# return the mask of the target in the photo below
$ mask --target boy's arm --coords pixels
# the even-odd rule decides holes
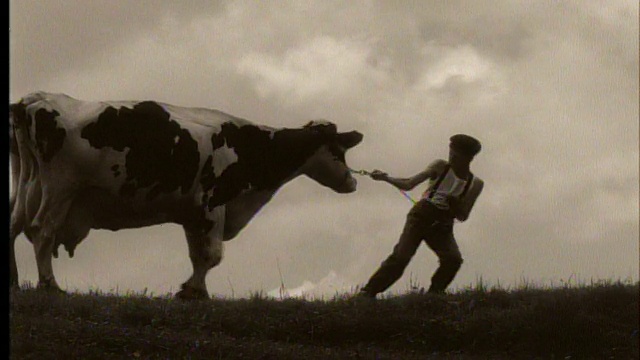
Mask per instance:
[[[371,179],[384,181],[396,187],[401,190],[407,191],[411,190],[421,183],[427,180],[436,178],[446,164],[446,161],[442,160],[436,160],[429,165],[425,170],[409,178],[399,178],[391,177],[386,173],[379,170],[374,170],[371,174]]]
[[[484,182],[479,178],[474,178],[472,185],[467,194],[460,200],[453,197],[449,198],[449,202],[450,210],[453,214],[457,220],[463,222],[467,220],[474,205],[477,199],[482,191],[484,186]]]

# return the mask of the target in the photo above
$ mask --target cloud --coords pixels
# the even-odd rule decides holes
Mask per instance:
[[[54,82],[60,72],[73,71],[93,68],[94,62],[113,55],[112,51],[123,44],[133,43],[152,34],[162,35],[168,24],[174,24],[184,27],[194,20],[202,17],[215,16],[224,10],[224,2],[197,1],[188,6],[164,0],[116,2],[86,2],[81,0],[57,1],[18,1],[12,0],[10,8],[11,22],[10,56],[11,74],[13,78],[32,78],[31,82],[35,81],[50,80]]]
[[[284,299],[289,298],[322,299],[332,298],[332,296],[350,294],[355,290],[353,282],[339,275],[332,269],[327,275],[315,283],[305,279],[300,286],[290,289],[281,286],[280,288],[270,290],[267,295],[274,298]]]
[[[415,91],[430,91],[451,90],[456,87],[462,88],[466,87],[472,89],[471,93],[476,97],[464,99],[480,104],[488,104],[506,92],[506,86],[498,67],[488,58],[484,57],[472,46],[468,44],[453,46],[443,46],[430,42],[423,48],[424,58],[431,61],[425,61],[425,67],[415,86]]]
[[[384,71],[373,66],[368,60],[372,50],[365,42],[346,39],[339,40],[326,36],[319,36],[294,48],[288,50],[281,56],[276,56],[260,53],[253,53],[245,55],[238,64],[238,72],[254,79],[258,93],[263,97],[274,96],[282,99],[291,104],[305,103],[313,100],[317,101],[328,102],[351,96],[367,82],[378,82],[383,81],[385,76]]]

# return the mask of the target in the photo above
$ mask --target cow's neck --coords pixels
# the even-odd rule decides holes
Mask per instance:
[[[289,181],[300,175],[300,169],[310,156],[314,154],[324,140],[322,136],[316,132],[306,128],[292,129],[273,129],[252,125],[239,125],[230,122],[222,125],[221,131],[211,137],[214,151],[225,146],[234,150],[237,161],[227,166],[219,176],[203,176],[203,186],[205,190],[215,188],[208,201],[210,207],[223,204],[239,195],[250,191],[269,192],[274,193],[282,186]],[[203,175],[214,173],[205,165]]]

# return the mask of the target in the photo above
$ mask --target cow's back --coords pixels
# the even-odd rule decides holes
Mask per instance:
[[[211,143],[212,136],[220,131],[222,123],[229,122],[244,124],[250,123],[216,110],[182,107],[151,101],[81,101],[62,94],[38,92],[25,96],[18,105],[23,107],[26,117],[20,126],[24,127],[27,138],[22,145],[28,147],[36,157],[34,162],[40,178],[82,195],[84,208],[100,211],[101,205],[91,203],[92,199],[108,202],[109,216],[118,208],[127,209],[121,212],[129,217],[139,211],[141,223],[164,222],[172,217],[169,212],[177,214],[188,212],[190,207],[200,206],[200,174],[204,163],[213,151]],[[128,227],[135,227],[136,222],[113,221],[115,224],[126,223]],[[226,155],[217,151],[223,162]],[[89,192],[100,196],[85,196]],[[117,228],[116,224],[107,228]]]
[[[211,151],[210,141],[213,134],[219,132],[222,123],[230,121],[239,122],[243,120],[215,110],[182,107],[151,101],[81,101],[62,94],[39,92],[24,96],[22,101],[28,119],[27,123],[30,145],[34,147],[41,163],[51,172],[68,172],[75,182],[105,188],[121,188],[127,178],[139,187],[151,186],[155,182],[162,182],[166,188],[188,188],[203,162],[200,155]],[[124,193],[135,190],[125,185]],[[178,173],[185,173],[182,179],[178,179]]]

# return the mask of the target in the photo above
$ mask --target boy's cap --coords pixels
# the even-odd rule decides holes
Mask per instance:
[[[456,134],[450,138],[450,148],[472,157],[479,153],[481,149],[481,143],[476,139],[468,135],[462,134]]]

